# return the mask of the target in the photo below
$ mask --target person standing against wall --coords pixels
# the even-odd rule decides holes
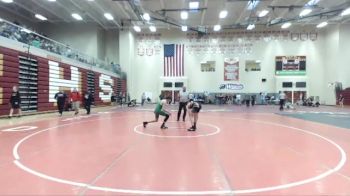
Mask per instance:
[[[111,96],[111,106],[115,106],[116,104],[116,100],[117,102],[116,98],[116,94],[113,92]]]
[[[342,94],[340,94],[338,101],[340,106],[343,108],[344,106],[344,98]]]
[[[13,86],[11,95],[10,100],[10,105],[11,107],[10,112],[8,118],[12,118],[13,112],[16,108],[18,111],[18,116],[16,117],[21,117],[22,113],[20,106],[21,102],[21,99],[20,94],[18,90],[17,86]]]
[[[146,99],[146,95],[145,92],[143,92],[141,98],[141,106],[143,106]]]
[[[54,99],[55,98],[57,102],[57,105],[60,116],[62,116],[66,100],[67,96],[65,93],[60,90],[57,94],[56,92]]]
[[[182,88],[182,91],[180,91],[179,96],[180,101],[179,102],[179,106],[177,118],[177,121],[179,121],[181,114],[182,109],[184,110],[183,117],[183,121],[185,122],[187,110],[186,106],[189,99],[189,95],[188,94],[186,91],[186,87],[184,85]]]
[[[278,109],[281,111],[283,111],[286,97],[286,95],[283,91],[279,91],[280,108]]]
[[[251,98],[251,104],[254,108],[255,105],[256,95],[252,95]]]
[[[246,94],[245,97],[245,102],[247,107],[250,107],[251,97],[249,94]]]
[[[72,107],[75,112],[75,115],[79,114],[80,100],[81,100],[80,93],[76,90],[78,89],[74,88],[70,95],[70,99],[72,103]]]
[[[87,113],[85,114],[89,115],[91,110],[92,100],[93,102],[93,97],[90,91],[87,91],[84,95],[84,108],[85,108]]]
[[[236,96],[236,103],[237,105],[241,105],[241,96],[242,95],[238,94]]]

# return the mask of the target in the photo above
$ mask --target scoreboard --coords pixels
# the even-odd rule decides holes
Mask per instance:
[[[306,75],[306,56],[276,56],[276,75]]]

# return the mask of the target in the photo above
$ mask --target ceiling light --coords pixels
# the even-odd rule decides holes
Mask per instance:
[[[312,11],[312,9],[307,9],[309,8],[302,10],[299,15],[301,17],[303,17],[311,13]]]
[[[188,19],[188,12],[186,11],[182,11],[181,14],[181,19],[184,20]]]
[[[135,25],[134,27],[133,27],[136,32],[141,32],[141,28],[140,27]]]
[[[248,3],[248,7],[247,8],[248,10],[252,10],[256,8],[260,1],[258,0],[250,0]]]
[[[221,26],[219,25],[215,25],[213,29],[215,31],[220,31],[221,30]]]
[[[188,27],[187,26],[182,26],[181,28],[183,32],[184,30],[184,32],[188,30]]]
[[[72,16],[73,18],[80,21],[84,19],[78,14],[76,13],[73,13]]]
[[[143,19],[147,20],[145,21],[150,21],[150,19],[151,19],[149,14],[148,13],[144,13],[143,15]]]
[[[40,20],[45,21],[47,20],[47,18],[39,14],[35,14],[35,17]]]
[[[350,8],[348,8],[344,10],[341,14],[341,16],[345,16],[350,14]]]
[[[192,9],[198,9],[199,7],[199,2],[197,1],[192,1],[194,2],[189,2],[189,8]]]
[[[318,28],[322,28],[328,25],[328,22],[322,22],[316,26]]]
[[[247,30],[253,30],[255,28],[255,24],[249,24],[247,28]]]
[[[3,22],[3,20],[4,19],[0,18],[0,22]]]
[[[269,12],[268,10],[262,10],[259,14],[259,15],[257,16],[262,17],[266,16]]]
[[[149,28],[151,32],[156,32],[156,27],[154,26],[150,26]]]
[[[95,0],[87,0],[91,2]]]
[[[105,13],[104,16],[107,20],[114,20],[114,17],[109,13]]]
[[[57,1],[55,0],[49,0],[47,1],[53,2]]]
[[[286,29],[290,27],[291,25],[291,23],[287,22],[288,23],[284,23],[281,27],[282,29]]]
[[[228,13],[228,11],[224,10],[219,13],[219,18],[221,18],[222,19],[227,17]]]
[[[13,3],[13,0],[1,0],[2,2],[7,3]]]

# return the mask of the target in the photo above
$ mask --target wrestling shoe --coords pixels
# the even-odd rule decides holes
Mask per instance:
[[[148,123],[149,122],[143,122],[143,127],[146,128],[146,127]]]

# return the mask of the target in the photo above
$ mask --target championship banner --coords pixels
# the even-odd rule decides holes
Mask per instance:
[[[276,56],[276,75],[289,75],[287,76],[293,75],[298,76],[302,75],[306,75],[306,56]]]
[[[224,61],[224,81],[238,81],[239,79],[239,59],[237,58],[225,58]]]

